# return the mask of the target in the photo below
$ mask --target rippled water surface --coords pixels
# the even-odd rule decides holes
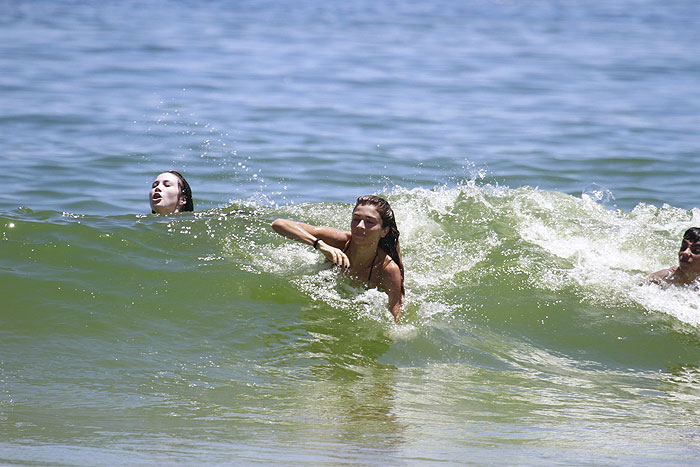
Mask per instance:
[[[647,273],[674,264],[681,232],[700,223],[695,166],[700,160],[700,54],[700,5],[690,1],[366,2],[155,2],[0,2],[0,297],[0,463],[17,464],[261,463],[266,464],[693,464],[700,455],[700,300],[697,288],[661,288],[643,281]],[[354,198],[367,192],[384,194],[396,210],[406,268],[405,322],[392,325],[382,292],[362,289],[323,263],[315,251],[275,235],[268,224],[279,216],[347,229]],[[170,169],[184,173],[193,189],[196,212],[174,216],[150,216],[146,192],[155,174]]]

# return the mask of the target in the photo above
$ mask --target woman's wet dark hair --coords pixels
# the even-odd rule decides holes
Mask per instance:
[[[700,228],[696,227],[692,227],[688,229],[684,232],[683,238],[684,240],[688,240],[689,242],[694,243],[700,241]]]
[[[384,199],[375,195],[365,195],[357,198],[355,207],[368,205],[375,207],[382,219],[382,227],[389,227],[390,229],[386,236],[380,239],[379,243],[379,247],[385,251],[399,267],[401,274],[401,294],[405,295],[404,282],[404,267],[402,261],[399,240],[400,234],[396,224],[394,213],[388,202]]]
[[[185,205],[180,209],[180,212],[194,211],[191,188],[186,180],[179,172],[172,170],[167,172],[177,176],[180,181],[181,191],[182,195],[186,201]]]

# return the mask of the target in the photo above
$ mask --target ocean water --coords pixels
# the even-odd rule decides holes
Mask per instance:
[[[695,465],[700,457],[700,294],[696,286],[660,288],[645,282],[647,273],[673,265],[682,231],[700,224],[695,166],[700,162],[700,55],[700,5],[693,1],[533,1],[181,2],[0,1],[0,298],[0,463],[20,465],[203,464],[365,465]],[[372,192],[388,197],[397,217],[406,272],[405,320],[394,325],[383,292],[363,289],[327,264],[311,248],[279,237],[268,226],[278,216],[347,229],[355,197]],[[171,168],[183,172],[192,187],[196,212],[169,216],[150,215],[146,193],[155,174]]]

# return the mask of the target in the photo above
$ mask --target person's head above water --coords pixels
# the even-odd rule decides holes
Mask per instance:
[[[700,228],[696,227],[691,227],[685,231],[679,251],[679,269],[689,273],[700,275]]]
[[[401,289],[402,294],[405,293],[403,284],[404,274],[404,267],[402,261],[399,240],[400,233],[397,226],[393,210],[385,199],[375,195],[358,196],[353,212],[354,214],[360,206],[370,206],[374,207],[381,218],[383,229],[388,229],[384,235],[380,238],[378,246],[384,250],[393,260],[400,269],[402,278]]]
[[[194,210],[193,206],[192,193],[190,186],[183,176],[178,171],[168,171],[159,174],[153,182],[149,195],[150,205],[153,213],[166,214],[190,211]]]
[[[659,283],[684,284],[688,284],[695,281],[700,275],[700,228],[696,227],[691,227],[684,232],[678,255],[678,266],[676,266],[655,272],[648,277],[648,281]]]

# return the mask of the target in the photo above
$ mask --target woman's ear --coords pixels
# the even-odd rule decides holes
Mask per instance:
[[[388,234],[391,229],[392,228],[388,226],[383,228],[381,238],[383,238]]]

